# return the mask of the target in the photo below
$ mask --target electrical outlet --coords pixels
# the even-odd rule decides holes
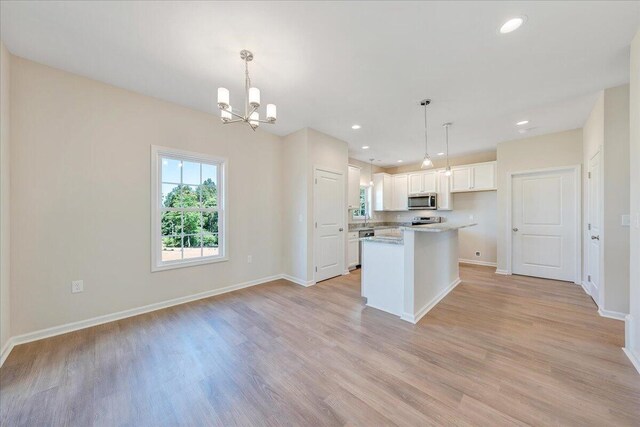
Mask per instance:
[[[247,260],[248,263],[252,263],[252,255],[248,255]]]
[[[481,256],[481,252],[480,251],[476,251],[475,254],[476,257],[480,257]]]
[[[83,284],[83,280],[76,280],[71,282],[71,291],[72,293],[76,293],[83,292],[84,288]]]
[[[629,227],[631,224],[631,215],[623,214],[621,217],[621,225],[625,227]]]

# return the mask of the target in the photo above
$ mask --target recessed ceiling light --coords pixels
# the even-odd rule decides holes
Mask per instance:
[[[437,153],[438,156],[442,156],[446,153],[442,152]]]
[[[370,148],[370,147],[365,145],[365,146],[360,147],[364,150],[366,150]]]
[[[353,124],[351,128],[355,130],[357,130],[361,128],[361,126],[357,124]]]
[[[404,161],[402,160],[397,160],[398,163],[402,163]]]
[[[505,34],[512,32],[516,30],[522,26],[525,22],[526,20],[526,16],[522,16],[510,19],[503,24],[500,29],[500,33]]]
[[[520,121],[516,123],[516,125],[521,126],[529,123],[529,120],[522,120],[524,121]]]

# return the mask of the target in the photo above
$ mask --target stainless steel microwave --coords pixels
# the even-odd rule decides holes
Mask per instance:
[[[408,210],[437,210],[437,193],[424,193],[422,194],[413,195],[408,197]]]

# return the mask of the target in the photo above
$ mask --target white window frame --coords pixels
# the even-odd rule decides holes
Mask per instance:
[[[227,188],[228,162],[226,158],[218,157],[171,148],[152,145],[151,150],[151,255],[151,271],[154,272],[206,264],[228,261],[227,204]],[[162,234],[161,230],[162,208],[162,191],[161,161],[162,157],[170,157],[178,160],[217,164],[217,186],[218,238],[221,243],[218,247],[219,255],[171,261],[162,261]]]
[[[352,215],[352,219],[357,220],[363,220],[371,217],[371,199],[372,187],[368,185],[364,186],[362,184],[359,188],[359,201],[360,199],[360,193],[364,188],[365,192],[365,215]],[[357,211],[361,211],[358,208]]]

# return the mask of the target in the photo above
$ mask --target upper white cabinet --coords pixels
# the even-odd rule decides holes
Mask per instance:
[[[451,184],[451,192],[466,192],[492,190],[496,190],[496,161],[491,162],[477,164],[452,167]]]
[[[360,206],[360,168],[354,166],[348,165],[348,209],[358,209]]]
[[[392,175],[392,210],[402,211],[403,210],[408,210],[408,175]]]
[[[453,210],[453,202],[451,192],[451,177],[445,175],[445,171],[442,170],[437,172],[437,182],[438,186],[437,191],[437,206],[438,210]]]
[[[374,210],[379,211],[392,210],[392,193],[393,189],[392,182],[392,176],[385,173],[377,173],[373,175],[374,187]]]
[[[437,172],[433,170],[428,171],[412,173],[408,175],[408,195],[413,195],[423,193],[437,192]]]

